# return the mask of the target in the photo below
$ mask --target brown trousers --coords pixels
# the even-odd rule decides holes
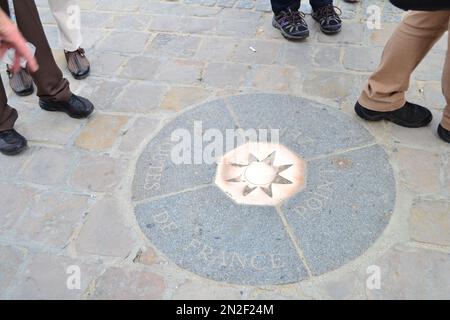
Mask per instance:
[[[58,67],[55,61],[50,47],[44,32],[42,24],[34,0],[14,0],[14,7],[18,26],[24,37],[36,47],[36,58],[40,68],[36,73],[32,74],[33,79],[37,87],[37,95],[42,98],[57,101],[65,101],[69,99],[71,94],[68,81],[64,79],[61,71]],[[0,131],[12,129],[17,118],[17,111],[9,106],[4,86],[0,80]],[[7,13],[9,13],[8,0],[0,0],[0,7]]]
[[[411,75],[418,65],[424,58],[434,45],[450,27],[450,11],[440,11],[436,12],[410,12],[396,30],[388,42],[384,50],[381,63],[377,70],[370,77],[365,87],[359,100],[360,104],[370,109],[377,111],[392,111],[401,108],[406,102],[405,93],[408,89]],[[447,105],[444,112],[442,123],[443,128],[450,130],[450,51],[447,50],[447,57],[445,65],[443,69],[442,86]],[[449,36],[449,50],[450,50],[450,34]]]

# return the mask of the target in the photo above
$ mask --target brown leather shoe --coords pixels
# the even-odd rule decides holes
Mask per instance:
[[[31,76],[26,69],[22,68],[16,73],[13,73],[7,65],[7,72],[9,79],[10,86],[15,93],[20,96],[26,96],[31,95],[34,91],[33,80]]]
[[[65,55],[68,67],[69,70],[75,79],[80,80],[85,78],[89,75],[90,71],[90,64],[85,54],[85,50],[82,48],[80,48],[75,51],[71,52],[65,51]]]

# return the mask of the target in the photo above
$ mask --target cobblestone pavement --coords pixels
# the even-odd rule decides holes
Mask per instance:
[[[440,41],[416,72],[411,83],[410,98],[431,108],[436,117],[431,127],[409,130],[386,123],[363,123],[353,115],[352,108],[363,82],[378,63],[382,48],[402,14],[384,1],[369,1],[383,8],[382,30],[369,30],[365,25],[367,1],[355,5],[337,1],[343,10],[344,28],[341,34],[331,37],[321,34],[311,18],[306,16],[313,32],[310,39],[302,43],[287,42],[271,25],[269,0],[181,0],[177,1],[139,0],[81,0],[84,44],[92,64],[92,74],[87,80],[75,81],[65,71],[74,91],[91,99],[96,104],[97,112],[88,121],[77,121],[62,115],[42,112],[37,106],[37,97],[18,98],[10,94],[11,102],[20,112],[17,129],[30,139],[30,150],[15,158],[0,157],[0,298],[88,299],[109,298],[166,299],[323,299],[450,298],[450,148],[439,140],[435,132],[444,104],[440,85],[441,71],[446,50],[446,41]],[[136,161],[147,141],[171,119],[186,108],[222,97],[243,93],[281,93],[306,98],[339,109],[367,128],[386,151],[395,173],[397,191],[395,212],[382,236],[361,256],[336,270],[298,282],[283,285],[247,286],[209,280],[177,266],[147,239],[137,224],[130,202],[132,181]],[[40,11],[58,62],[65,70],[63,54],[59,48],[56,28],[45,0],[38,0]],[[80,266],[81,288],[72,290],[67,289],[67,268],[72,265]],[[373,265],[379,266],[381,273],[381,289],[366,287],[367,268]]]

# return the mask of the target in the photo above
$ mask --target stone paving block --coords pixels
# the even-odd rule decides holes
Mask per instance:
[[[341,32],[335,36],[326,35],[320,32],[318,35],[318,41],[321,42],[328,43],[351,44],[362,44],[364,40],[364,28],[362,28],[360,24],[354,23],[346,23],[343,27]]]
[[[175,59],[171,60],[164,64],[159,68],[157,76],[158,80],[164,81],[170,84],[175,84],[192,85],[199,84],[202,80],[203,63],[195,61],[187,60]]]
[[[282,65],[288,65],[297,67],[301,71],[310,71],[312,66],[313,60],[313,51],[311,46],[305,46],[300,43],[291,43],[289,42],[285,43],[283,38],[283,44],[281,44],[283,49],[282,57],[280,60]]]
[[[110,149],[114,145],[115,141],[118,136],[121,129],[125,126],[129,119],[127,116],[117,116],[101,114],[95,114],[93,115],[84,129],[80,133],[75,142],[75,145],[81,148],[98,151]]]
[[[343,63],[344,67],[350,70],[371,72],[375,71],[379,64],[380,64],[382,51],[381,48],[375,48],[353,47],[347,47],[344,52],[344,56]]]
[[[124,258],[129,255],[131,251],[136,244],[137,238],[133,228],[129,225],[124,216],[125,208],[114,199],[108,198],[104,198],[93,206],[89,212],[86,220],[76,240],[76,248],[78,253],[84,255],[94,255],[119,257]]]
[[[0,176],[3,179],[8,179],[16,177],[21,169],[24,165],[30,158],[32,153],[29,149],[24,152],[14,157],[0,156]]]
[[[415,72],[414,71],[413,77],[418,80],[429,81],[441,81],[442,77],[443,68],[445,63],[445,55],[440,54],[432,52],[428,55],[427,55],[423,61],[419,65]]]
[[[216,28],[216,23],[215,19],[208,18],[192,17],[187,17],[183,19],[183,25],[182,30],[184,33],[197,34],[213,34]]]
[[[359,75],[350,74],[342,72],[324,71],[314,71],[305,76],[303,83],[304,92],[309,95],[322,97],[339,101],[351,95],[357,97],[360,93],[363,81]]]
[[[153,80],[156,72],[161,64],[160,60],[156,58],[150,57],[137,56],[137,57],[130,58],[124,67],[121,73],[121,77],[132,79],[143,80]]]
[[[427,107],[432,108],[439,110],[444,110],[442,109],[446,106],[446,102],[444,97],[442,93],[442,86],[440,82],[426,82],[424,86],[424,90],[425,104]]]
[[[253,37],[256,35],[257,25],[257,21],[245,21],[233,19],[224,19],[219,21],[217,27],[217,31],[216,31],[218,35],[228,36],[241,37]]]
[[[278,131],[281,143],[300,156],[306,159],[355,147],[370,144],[373,140],[370,134],[351,118],[340,112],[315,103],[309,100],[284,95],[256,94],[251,94],[243,96],[230,97],[227,101],[242,129],[273,129]],[[317,119],[333,119],[334,126],[328,126],[325,139],[324,132],[317,124]],[[341,130],[343,126],[347,130]]]
[[[236,2],[238,0],[218,0],[217,2],[217,6],[222,7],[228,8],[232,8]]]
[[[155,84],[148,82],[135,81],[130,83],[124,90],[122,94],[112,105],[112,110],[128,113],[139,113],[146,114],[150,113],[159,107],[162,98],[166,92],[167,87],[163,85]]]
[[[129,82],[125,80],[110,80],[106,79],[102,80],[93,78],[87,78],[89,79],[83,80],[87,85],[81,90],[80,94],[89,98],[94,105],[97,110],[112,110],[117,99],[122,93]]]
[[[280,53],[280,48],[271,41],[259,40],[249,40],[247,41],[241,41],[236,48],[231,56],[231,60],[237,62],[245,63],[262,64],[272,64],[276,61],[278,56]],[[251,50],[252,47],[255,51]]]
[[[10,246],[0,246],[0,299],[6,299],[6,291],[10,285],[14,285],[14,280],[18,271],[20,267],[24,261],[26,252],[25,250]]]
[[[321,68],[324,68],[332,70],[336,70],[338,71],[342,69],[341,60],[341,56],[342,48],[336,46],[324,45],[320,46],[316,46],[316,50],[314,54],[314,64]]]
[[[177,35],[161,33],[158,33],[149,45],[145,51],[145,54],[149,54],[154,55],[161,57],[168,57],[189,58],[193,57],[200,43],[200,38],[196,36]]]
[[[114,15],[110,23],[110,27],[117,30],[125,30],[140,31],[146,31],[152,18],[150,16],[137,13],[139,14],[126,14]]]
[[[396,193],[394,177],[386,155],[379,145],[318,160],[310,161],[307,168],[307,188],[303,191],[287,201],[282,207],[304,253],[307,262],[312,271],[316,275],[333,270],[361,255],[375,242],[387,226],[394,209]]]
[[[210,63],[207,67],[203,77],[204,81],[207,85],[221,88],[225,87],[236,88],[243,84],[245,78],[247,73],[250,69],[250,67],[246,65],[242,64],[220,63]]]
[[[143,2],[142,0],[127,0],[125,3],[121,0],[98,0],[97,9],[97,10],[106,11],[130,11],[130,12],[138,10]]]
[[[200,60],[205,60],[214,62],[218,62],[227,61],[230,57],[235,48],[238,44],[238,42],[234,40],[226,38],[205,38],[202,42],[194,58]]]
[[[207,99],[211,95],[210,91],[199,87],[193,87],[179,86],[181,87],[174,86],[169,90],[163,99],[161,104],[161,108],[166,109],[177,110],[177,111],[189,106],[195,105]]]
[[[210,186],[201,190],[182,193],[175,197],[171,196],[138,205],[136,209],[136,216],[142,230],[151,241],[181,267],[186,268],[204,276],[218,281],[254,285],[258,285],[270,283],[287,283],[296,282],[307,277],[307,273],[286,233],[279,217],[273,207],[240,206],[236,204],[215,187]]]
[[[216,284],[210,281],[206,281],[202,282],[198,281],[189,281],[182,284],[175,292],[171,299],[176,300],[238,300],[242,299],[241,292],[237,289],[229,286],[221,285]]]
[[[133,200],[139,201],[149,197],[153,197],[179,191],[213,182],[216,167],[215,163],[206,163],[203,152],[210,142],[193,142],[202,138],[205,131],[211,129],[223,132],[227,129],[235,129],[235,124],[222,101],[214,101],[185,113],[175,119],[163,128],[151,142],[146,146],[137,163],[135,178],[133,184]],[[187,146],[185,151],[178,151],[181,143],[190,145],[190,153]],[[186,163],[178,163],[185,158]],[[179,159],[180,155],[184,157]]]
[[[36,299],[55,300],[80,299],[89,285],[100,273],[101,267],[98,263],[88,264],[81,261],[58,255],[46,253],[39,253],[33,255],[24,267],[23,273],[20,277],[20,281],[14,287],[8,298],[21,300]],[[70,277],[76,275],[79,270],[80,278],[80,288],[73,287],[74,283]]]
[[[440,192],[440,181],[439,183],[441,161],[439,155],[433,152],[409,148],[399,147],[397,152],[394,153],[394,157],[401,165],[401,175],[407,187],[417,193],[422,194],[434,194]]]
[[[290,89],[292,80],[294,76],[295,69],[278,66],[261,66],[256,68],[253,75],[252,84],[255,87],[263,91],[267,91],[286,92]]]
[[[76,160],[76,153],[62,149],[50,148],[40,148],[35,150],[30,161],[25,166],[20,175],[21,179],[30,182],[42,185],[64,186],[74,164]]]
[[[89,11],[85,11],[87,12],[83,12],[80,16],[81,22],[81,26],[88,28],[104,28],[111,24],[112,19],[112,15],[109,13],[101,12]]]
[[[114,300],[149,300],[162,299],[165,288],[165,282],[163,277],[152,272],[140,271],[114,267],[109,269],[97,280],[95,290],[89,297],[89,299]]]
[[[371,299],[395,299],[418,300],[424,299],[428,300],[441,299],[447,299],[450,295],[450,254],[424,249],[414,249],[412,248],[408,250],[394,249],[391,250],[375,263],[381,270],[381,288],[378,290],[367,290],[367,296]]]
[[[98,50],[105,52],[117,52],[129,54],[137,54],[142,53],[146,45],[149,38],[148,33],[144,32],[131,32],[115,31],[106,37],[106,38],[99,46]]]
[[[184,16],[189,7],[181,3],[177,2],[160,2],[146,1],[141,4],[139,11],[140,13],[151,14],[164,14],[176,16]]]
[[[171,15],[159,15],[153,17],[149,27],[148,30],[152,31],[169,32],[178,32],[183,31],[184,23],[184,19],[182,18],[178,18]]]
[[[69,181],[71,186],[78,190],[89,192],[110,192],[114,191],[114,188],[118,186],[123,176],[123,172],[125,171],[126,165],[125,161],[118,159],[112,158],[106,155],[89,155],[81,157]]]
[[[236,5],[236,8],[243,9],[253,9],[255,5],[255,1],[251,0],[239,0]]]
[[[66,246],[75,229],[81,222],[88,209],[88,202],[89,198],[86,196],[74,195],[65,193],[51,192],[45,192],[35,196],[29,208],[14,228],[19,238],[25,241],[34,241],[40,244],[58,248],[62,248]]]
[[[0,211],[0,230],[5,233],[10,232],[13,226],[24,213],[30,204],[34,195],[37,191],[33,189],[28,187],[23,187],[8,183],[8,184],[1,183],[0,186],[0,201],[2,204]]]
[[[100,53],[96,54],[90,54],[88,57],[91,63],[91,76],[99,76],[110,77],[116,74],[121,66],[127,61],[127,57],[117,54]]]
[[[156,130],[159,122],[159,120],[153,119],[143,118],[139,118],[135,120],[132,126],[122,133],[121,141],[119,147],[120,151],[124,152],[128,155],[137,149],[142,141]]]
[[[450,246],[450,202],[432,200],[422,200],[424,201],[419,201],[414,204],[411,210],[411,215],[409,221],[411,238],[416,241],[421,242],[439,245]]]

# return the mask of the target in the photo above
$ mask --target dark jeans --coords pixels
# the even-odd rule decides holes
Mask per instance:
[[[282,11],[289,9],[289,8],[295,11],[299,10],[301,2],[301,0],[271,0],[272,9],[275,14],[277,14]],[[333,0],[310,0],[311,5],[314,10],[323,6],[328,5],[333,3]]]

